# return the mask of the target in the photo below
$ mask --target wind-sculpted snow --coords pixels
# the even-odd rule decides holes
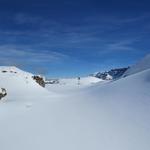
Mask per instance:
[[[0,78],[3,79],[3,85],[6,85],[8,89],[13,91],[9,97],[5,101],[1,101],[0,106],[0,149],[3,150],[75,150],[149,150],[150,148],[150,102],[150,69],[131,75],[113,82],[99,82],[80,88],[78,84],[78,90],[67,91],[65,87],[64,92],[62,87],[60,95],[59,90],[55,90],[55,94],[51,93],[51,88],[48,96],[44,97],[43,91],[44,89],[36,84],[29,81],[29,86],[27,86],[25,78],[20,76],[15,75],[10,77],[5,74],[0,74]],[[15,90],[19,90],[20,97],[13,97],[13,92],[17,95]],[[26,90],[28,94],[28,89],[33,92],[26,98]],[[58,83],[55,88],[60,88]],[[21,91],[22,88],[25,92]],[[10,82],[4,82],[6,80]],[[22,101],[19,101],[21,97]],[[67,83],[66,85],[71,86]]]
[[[150,69],[150,54],[148,55],[139,62],[138,63],[134,65],[125,72],[124,76],[126,76],[137,73],[143,71],[147,69]]]

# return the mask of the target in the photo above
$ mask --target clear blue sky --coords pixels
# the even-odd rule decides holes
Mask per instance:
[[[0,0],[0,65],[15,65],[23,69],[37,73],[42,73],[48,76],[73,76],[84,75],[99,71],[117,67],[123,67],[134,63],[139,59],[150,52],[150,1],[141,0],[143,1],[135,0],[115,0],[111,1],[91,0]]]

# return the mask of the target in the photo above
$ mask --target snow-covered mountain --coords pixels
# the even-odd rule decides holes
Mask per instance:
[[[15,96],[22,96],[26,97],[32,95],[36,92],[37,96],[39,93],[39,95],[47,93],[45,89],[38,85],[33,78],[32,79],[33,74],[23,71],[15,67],[9,66],[10,67],[5,66],[1,66],[0,69],[0,86],[1,88],[5,88],[7,92],[8,96],[8,97]]]
[[[112,69],[109,71],[101,72],[97,72],[93,74],[90,75],[98,78],[99,78],[103,80],[112,80],[117,79],[121,77],[122,77],[122,76],[129,68],[130,67],[126,68],[122,68]]]
[[[52,85],[48,88],[49,92],[45,89],[39,86],[31,77],[28,73],[15,73],[17,69],[10,72],[10,69],[4,67],[0,74],[0,85],[6,86],[9,90],[10,96],[5,100],[0,100],[0,149],[3,150],[47,150],[51,149],[54,150],[111,150],[149,150],[150,148],[150,100],[150,57],[146,57],[143,61],[132,67],[130,73],[124,78],[120,78],[120,80],[114,80],[110,82],[96,82],[94,78],[85,78],[83,81],[84,85],[88,85],[71,92],[69,91],[70,87],[76,87],[69,84],[77,84],[78,80],[76,79],[70,81],[62,79],[61,83],[65,83],[61,91],[61,95],[59,89],[61,85],[59,84]],[[91,85],[91,83],[94,79],[95,83]],[[64,87],[68,87],[67,91]],[[45,98],[45,92],[47,96]]]

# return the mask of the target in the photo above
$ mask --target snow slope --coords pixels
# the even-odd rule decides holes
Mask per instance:
[[[150,148],[150,105],[150,69],[147,69],[138,73],[134,74],[113,82],[109,82],[104,84],[98,83],[92,86],[87,86],[73,92],[64,93],[61,97],[53,97],[51,92],[48,97],[35,96],[30,99],[29,103],[18,103],[20,99],[15,97],[16,101],[1,101],[0,106],[0,150],[50,150],[103,150],[149,150]],[[22,96],[26,94],[25,92]]]
[[[102,83],[107,82],[103,80],[95,77],[89,76],[85,77],[81,77],[79,82],[78,78],[69,78],[59,79],[59,83],[57,84],[47,84],[46,87],[49,91],[57,92],[58,94],[58,92],[61,93],[74,91],[73,92],[76,90],[81,90],[81,88],[85,88],[86,87],[95,85],[97,83]]]
[[[145,71],[135,74],[123,79],[108,84],[102,85],[98,85],[95,87],[90,88],[82,93],[79,97],[84,97],[85,101],[93,105],[99,115],[98,119],[100,123],[96,122],[102,130],[102,132],[97,126],[97,130],[101,132],[99,132],[101,140],[99,149],[124,150],[134,150],[132,149],[141,150],[141,149],[148,150],[150,147],[149,138],[150,140],[150,69]]]
[[[8,95],[7,97],[21,96],[22,98],[22,94],[25,97],[32,96],[30,95],[34,96],[34,94],[39,95],[37,94],[42,95],[48,93],[45,89],[38,85],[32,78],[33,74],[23,71],[15,67],[11,67],[4,66],[0,67],[0,87],[5,88],[7,91]]]
[[[150,69],[150,54],[148,55],[136,64],[132,66],[132,67],[127,70],[123,76],[127,76],[133,74],[143,71],[147,69]]]
[[[77,86],[78,84],[82,86],[87,86],[98,82],[102,81],[102,80],[95,77],[87,76],[89,77],[81,77],[79,82],[78,79],[79,78],[70,78],[66,79],[68,78],[64,79],[61,79],[59,80],[61,85],[64,85]]]

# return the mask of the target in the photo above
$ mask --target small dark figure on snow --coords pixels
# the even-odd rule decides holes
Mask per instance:
[[[80,85],[80,77],[78,77],[78,85]]]
[[[6,89],[2,88],[0,88],[0,100],[7,95]]]

